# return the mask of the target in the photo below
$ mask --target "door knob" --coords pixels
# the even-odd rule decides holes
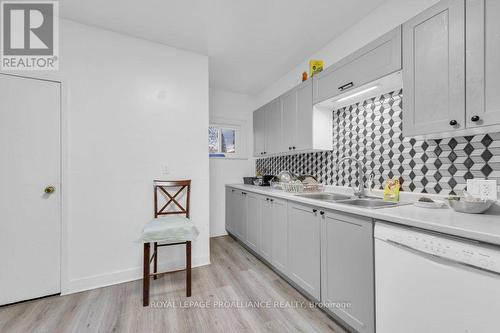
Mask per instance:
[[[50,194],[54,192],[55,192],[55,187],[51,186],[49,186],[45,188],[44,191],[46,194]]]

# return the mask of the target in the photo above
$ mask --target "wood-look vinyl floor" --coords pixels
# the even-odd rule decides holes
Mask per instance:
[[[346,332],[319,309],[310,307],[307,299],[229,236],[211,238],[211,265],[202,267],[194,268],[192,274],[193,281],[192,298],[185,298],[185,272],[180,272],[167,275],[151,281],[151,307],[142,307],[142,280],[135,281],[64,296],[55,296],[8,306],[0,307],[0,332],[139,332]]]

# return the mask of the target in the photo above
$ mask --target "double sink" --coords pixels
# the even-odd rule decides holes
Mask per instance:
[[[365,208],[373,209],[377,208],[392,207],[396,206],[401,205],[401,203],[395,202],[390,202],[384,201],[380,198],[376,197],[371,197],[353,198],[347,195],[332,193],[310,193],[306,194],[299,194],[295,196],[311,199],[323,201],[328,202],[332,202]]]

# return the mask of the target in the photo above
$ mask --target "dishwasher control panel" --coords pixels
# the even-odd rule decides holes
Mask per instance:
[[[402,227],[399,227],[377,222],[375,226],[375,238],[418,251],[444,258],[453,261],[495,272],[500,273],[500,248],[496,249],[492,246],[487,245],[477,242],[465,240],[418,231]]]

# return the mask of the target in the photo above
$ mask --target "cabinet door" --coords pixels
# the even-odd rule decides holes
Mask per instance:
[[[247,192],[237,191],[233,197],[234,215],[234,233],[241,241],[246,242],[246,226],[247,210],[245,194]]]
[[[271,205],[270,198],[265,197],[261,197],[261,228],[260,249],[259,253],[261,254],[263,258],[270,262],[272,261],[271,255],[272,251],[272,246],[273,242],[272,235],[273,224],[274,220],[273,215],[273,206]]]
[[[265,144],[266,146],[266,106],[260,108],[253,113],[253,122],[254,144],[254,156],[258,157],[262,156],[266,149]]]
[[[289,204],[288,213],[288,234],[289,276],[296,284],[317,300],[320,299],[320,219],[318,213],[313,212],[313,208],[307,206],[296,204]]]
[[[272,205],[272,241],[271,262],[274,267],[283,273],[286,274],[288,270],[288,230],[287,207],[287,202],[282,200],[273,199]]]
[[[468,0],[466,4],[466,88],[466,119],[467,127],[475,127],[500,124],[500,19],[500,1],[496,0]]]
[[[336,63],[317,75],[313,77],[314,87],[314,104],[336,96],[387,75],[401,69],[401,27],[396,28],[345,58]]]
[[[283,151],[282,142],[283,129],[282,124],[282,115],[279,98],[267,104],[266,111],[266,136],[265,155],[270,154],[278,153]]]
[[[322,221],[321,258],[322,262],[321,269],[321,295],[321,300],[326,305],[341,301],[350,302],[352,306],[344,308],[332,306],[329,310],[359,332],[374,332],[374,320],[375,316],[374,301],[374,291],[373,232],[372,221],[367,218],[355,217],[348,215],[331,213],[327,212]]]
[[[281,107],[282,107],[283,125],[283,151],[291,151],[295,143],[295,138],[297,131],[297,91],[293,89],[280,97]]]
[[[438,3],[415,17],[403,25],[403,90],[404,96],[403,119],[403,135],[410,136],[447,132],[465,128],[465,38],[464,34],[465,26],[464,0],[445,0]]]
[[[226,187],[225,194],[225,225],[226,231],[232,234],[234,234],[234,218],[235,220],[234,213],[234,201],[235,189],[227,188]]]
[[[293,145],[295,150],[307,150],[313,148],[313,103],[312,99],[313,95],[312,86],[312,81],[308,81],[303,83],[296,89],[297,101],[296,115],[295,140]],[[322,126],[318,126],[319,129]],[[330,140],[331,142],[331,135]]]
[[[246,203],[246,240],[246,244],[253,250],[258,253],[260,248],[261,220],[261,196],[253,193],[249,193],[245,195]]]

